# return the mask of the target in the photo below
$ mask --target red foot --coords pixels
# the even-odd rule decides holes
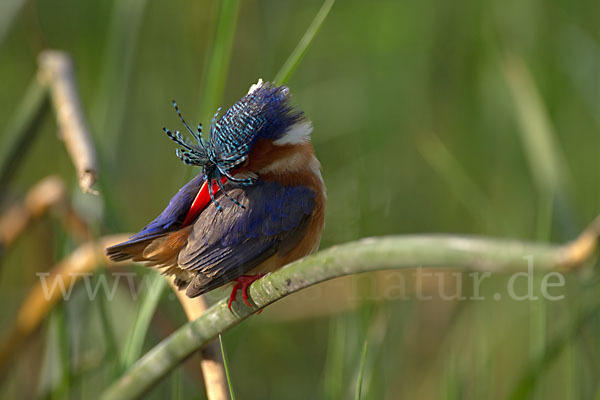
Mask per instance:
[[[252,307],[252,306],[248,300],[249,299],[247,289],[250,284],[266,275],[267,274],[257,274],[255,275],[243,275],[233,280],[235,283],[232,289],[228,304],[228,307],[231,311],[231,306],[236,297],[238,290],[242,289],[242,298],[244,302],[247,306]]]

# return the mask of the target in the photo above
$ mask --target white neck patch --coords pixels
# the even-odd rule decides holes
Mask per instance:
[[[274,141],[273,144],[280,146],[290,144],[299,144],[310,141],[310,135],[313,129],[311,121],[307,120],[303,120],[293,125],[284,133],[282,137]]]

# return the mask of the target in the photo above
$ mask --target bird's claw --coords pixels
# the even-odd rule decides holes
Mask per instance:
[[[236,298],[237,293],[241,288],[242,294],[242,298],[244,302],[247,306],[252,307],[252,305],[249,301],[248,291],[248,287],[255,281],[261,278],[267,274],[257,274],[255,275],[243,275],[233,280],[235,283],[232,289],[229,300],[228,304],[228,308],[232,311],[232,304]],[[263,311],[260,309],[259,313]]]

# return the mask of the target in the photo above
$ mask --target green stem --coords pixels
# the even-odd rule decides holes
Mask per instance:
[[[128,109],[127,104],[130,93],[139,37],[148,0],[131,0],[114,2],[106,46],[101,57],[103,64],[94,100],[91,108],[90,119],[92,129],[98,136],[98,144],[105,161],[102,165],[103,171],[110,176],[115,176],[117,172],[113,170],[112,166],[117,164],[120,149],[119,145],[124,136],[121,133],[122,125]]]
[[[543,352],[537,357],[532,360],[514,388],[511,394],[508,398],[512,400],[521,400],[533,398],[539,377],[551,366],[569,344],[593,318],[597,318],[600,308],[600,302],[596,301],[591,304],[584,307],[584,311],[579,313],[578,317],[572,325],[565,329],[565,331],[555,339],[546,345]]]
[[[356,395],[356,400],[360,400],[361,399],[362,387],[366,357],[367,354],[368,342],[369,341],[365,340],[363,345],[360,363],[359,372],[357,380]]]
[[[208,53],[208,59],[205,70],[203,90],[201,100],[200,120],[206,126],[208,126],[213,114],[219,106],[222,100],[229,67],[235,34],[236,23],[239,12],[240,0],[223,0],[221,2],[214,40],[211,49]]]
[[[143,344],[151,322],[154,312],[167,285],[166,278],[154,271],[146,277],[150,284],[146,287],[147,291],[141,300],[141,302],[133,328],[129,331],[129,335],[127,341],[123,350],[120,365],[120,370],[124,371],[130,367],[139,357],[142,351]]]
[[[293,73],[303,58],[310,45],[320,29],[336,0],[326,0],[314,18],[311,24],[298,44],[275,77],[274,82],[279,85],[286,83]]]
[[[32,143],[35,136],[39,131],[38,127],[45,113],[48,109],[48,92],[46,87],[40,83],[38,79],[34,78],[28,88],[22,101],[3,135],[4,139],[0,147],[0,197],[7,193],[6,187],[13,174],[18,168],[18,164],[22,162],[25,158],[24,156]]]
[[[114,356],[119,354],[117,341],[111,320],[109,308],[107,302],[109,301],[103,296],[98,296],[97,301],[100,320],[100,324],[102,332],[102,336],[106,345],[106,352],[108,358],[109,356],[112,362]],[[97,267],[99,268],[95,271],[96,279],[102,274],[106,274],[106,268],[102,267]],[[113,376],[118,376],[117,362],[112,369],[114,374]]]
[[[218,336],[219,340],[221,353],[223,361],[223,364],[226,374],[227,381],[231,400],[235,400],[235,396],[232,382],[228,366],[227,358],[225,352],[223,343],[222,338],[223,337],[219,334]]]
[[[236,301],[233,305],[233,312],[228,309],[226,298],[218,302],[197,319],[186,324],[156,346],[136,363],[126,374],[103,393],[102,399],[127,399],[138,398],[156,384],[185,359],[221,333],[231,328],[260,309],[290,294],[323,281],[347,275],[386,269],[411,269],[416,267],[461,268],[495,272],[506,272],[525,269],[527,264],[523,257],[529,255],[534,256],[535,268],[539,270],[549,270],[564,267],[569,260],[566,246],[522,242],[518,241],[444,235],[415,235],[370,238],[333,247],[293,263],[257,281],[249,287],[249,295],[256,306],[250,307]]]

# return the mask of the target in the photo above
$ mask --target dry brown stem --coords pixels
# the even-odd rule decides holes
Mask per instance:
[[[71,207],[67,199],[66,192],[66,187],[62,179],[56,176],[48,176],[37,183],[28,191],[24,199],[12,205],[0,218],[0,247],[5,248],[13,244],[16,239],[23,233],[33,220],[40,217],[53,208],[59,209],[66,230],[72,234],[75,238],[80,240],[88,238],[87,228],[84,221],[79,217]]]
[[[84,192],[91,192],[98,173],[96,153],[84,115],[77,88],[73,64],[69,55],[61,51],[47,50],[40,53],[38,61],[39,65],[38,79],[49,88],[51,100],[55,110],[60,133],[78,173],[79,185]]]
[[[214,340],[205,347],[199,351],[200,361],[208,400],[229,400],[230,396],[220,347],[217,341]],[[173,283],[172,279],[169,279],[171,286],[178,298],[184,310],[189,321],[193,321],[202,315],[209,308],[204,296],[193,298],[187,297],[184,291],[180,291]]]
[[[28,337],[34,332],[52,308],[61,300],[63,294],[61,290],[55,290],[45,293],[44,288],[40,281],[32,288],[23,301],[18,311],[17,316],[9,332],[0,343],[0,372],[4,369],[17,351]],[[45,278],[46,288],[61,287],[56,282],[62,281],[64,287],[70,287],[72,280],[78,280],[86,273],[93,272],[98,265],[114,266],[116,264],[107,259],[104,252],[106,247],[125,240],[131,235],[120,234],[105,237],[95,242],[89,242],[81,246],[53,268]]]

